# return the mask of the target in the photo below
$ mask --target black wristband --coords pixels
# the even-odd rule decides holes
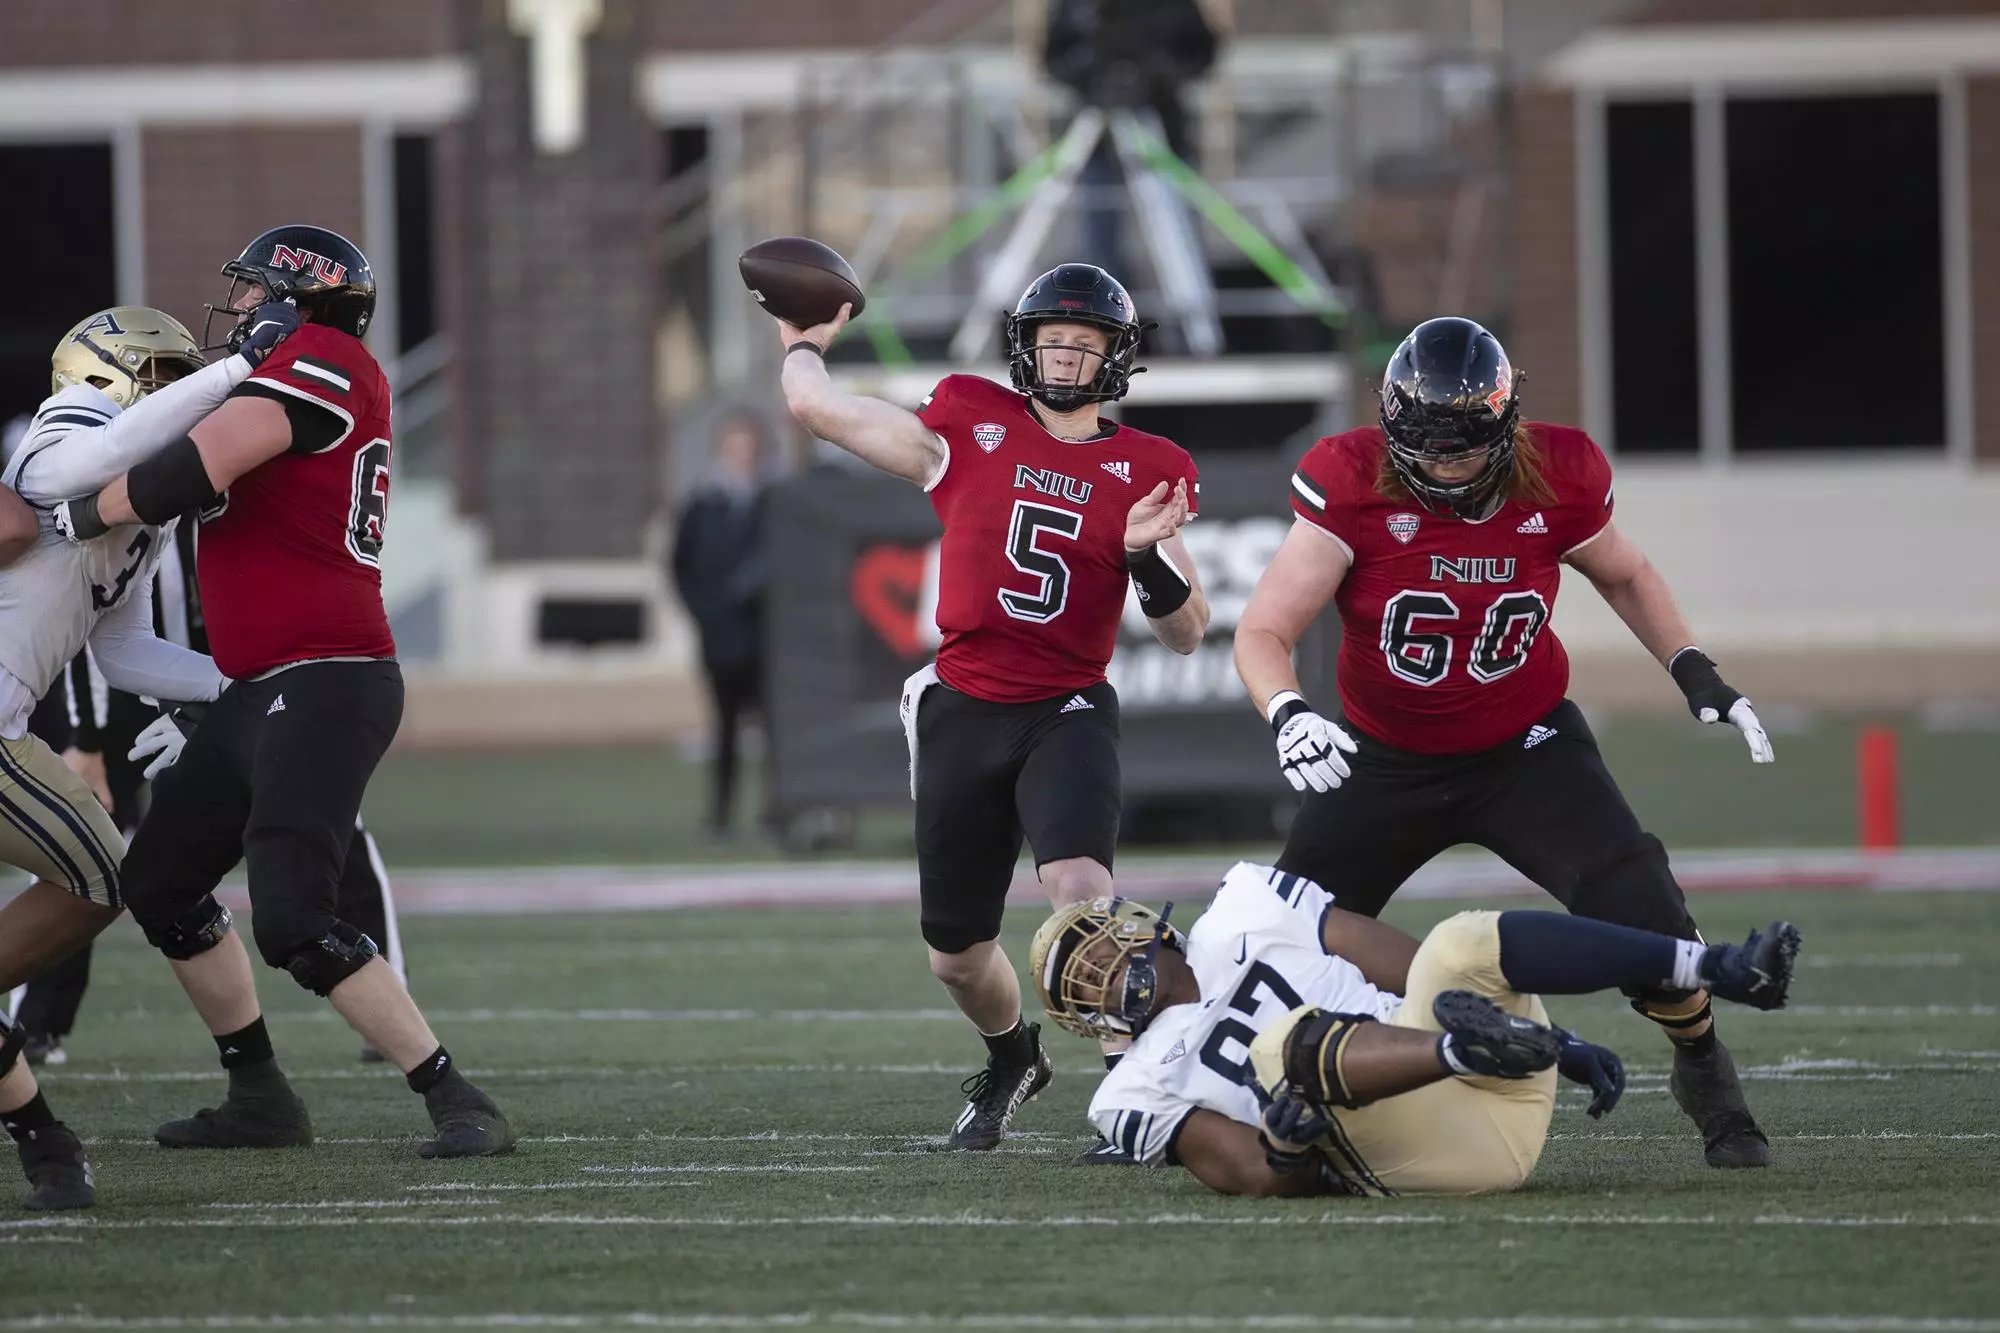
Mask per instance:
[[[801,350],[805,350],[824,360],[824,349],[817,344],[809,340],[802,340],[791,344],[784,350],[787,357],[793,353]]]
[[[1288,722],[1298,715],[1313,711],[1310,704],[1302,697],[1295,694],[1282,704],[1270,715],[1269,720],[1274,734],[1280,734]]]
[[[128,471],[127,480],[129,502],[140,521],[150,525],[162,524],[210,502],[216,495],[197,446],[190,436],[184,436]]]
[[[99,495],[95,493],[89,496],[68,502],[72,537],[78,541],[89,540],[103,535],[109,531],[109,525],[101,518],[99,510]]]
[[[1700,694],[1723,686],[1716,664],[1697,647],[1690,646],[1682,649],[1671,660],[1668,668],[1671,675],[1692,706]]]
[[[1171,615],[1185,605],[1192,595],[1192,582],[1179,572],[1160,550],[1157,542],[1138,552],[1127,552],[1128,570],[1139,594],[1142,611],[1150,619],[1160,619]]]

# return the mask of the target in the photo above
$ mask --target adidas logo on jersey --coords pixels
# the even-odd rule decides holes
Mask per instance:
[[[1077,711],[1093,710],[1094,706],[1080,695],[1074,695],[1058,710],[1061,714]]]
[[[1545,534],[1549,531],[1542,513],[1538,511],[1517,527],[1517,532],[1525,534]]]
[[[1106,462],[1101,465],[1103,469],[1122,481],[1129,484],[1132,480],[1129,461],[1122,460],[1113,462]]]
[[[285,711],[285,704],[282,694],[278,694],[267,709],[266,715],[267,717],[281,711]]]
[[[1556,729],[1539,724],[1531,727],[1524,740],[1523,749],[1531,749],[1556,735]]]
[[[1165,1056],[1161,1059],[1160,1064],[1172,1063],[1184,1057],[1187,1053],[1187,1048],[1184,1039],[1177,1039]]]

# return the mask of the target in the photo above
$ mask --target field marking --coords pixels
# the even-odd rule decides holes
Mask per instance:
[[[1842,956],[1838,955],[1800,954],[1795,965],[1802,969],[1847,968],[1957,968],[1964,964],[1964,955],[1956,952],[1860,955]]]
[[[995,1329],[1146,1331],[1253,1329],[1266,1330],[1325,1330],[1376,1333],[1442,1329],[1471,1333],[1527,1333],[1550,1329],[1562,1333],[1751,1333],[1768,1328],[1808,1333],[2000,1333],[2000,1319],[1880,1315],[1756,1317],[1530,1315],[1491,1317],[1332,1314],[1128,1315],[1099,1316],[1035,1313],[962,1316],[836,1310],[771,1314],[612,1312],[586,1314],[503,1312],[441,1316],[406,1314],[292,1316],[236,1315],[116,1317],[71,1313],[0,1318],[0,1331],[93,1328],[144,1330],[314,1328],[537,1328],[782,1329],[812,1327]]]
[[[1869,1132],[1771,1134],[1770,1141],[1825,1142],[1889,1142],[1910,1141],[1943,1142],[2000,1140],[2000,1132],[1944,1133],[1882,1130]],[[1596,1141],[1613,1142],[1685,1142],[1686,1134],[1608,1133],[1604,1134],[1553,1132],[1548,1135],[1549,1141],[1588,1142]]]
[[[93,1328],[144,1330],[314,1328],[538,1328],[783,1329],[809,1327],[996,1329],[1147,1331],[1252,1329],[1267,1330],[1326,1330],[1374,1333],[1443,1329],[1472,1333],[1532,1333],[1533,1329],[1575,1333],[1748,1333],[1765,1329],[1793,1330],[1797,1333],[2000,1333],[2000,1319],[1881,1315],[1757,1317],[1529,1315],[1490,1317],[1333,1314],[1127,1315],[1099,1316],[1035,1313],[962,1316],[833,1310],[773,1314],[612,1312],[586,1314],[505,1312],[436,1315],[396,1314],[295,1316],[239,1315],[115,1317],[72,1313],[0,1318],[0,1331]]]
[[[727,1164],[705,1163],[670,1165],[639,1165],[625,1166],[587,1165],[581,1168],[585,1172],[613,1175],[705,1174],[818,1174],[874,1172],[879,1168],[871,1166],[811,1165],[783,1162],[770,1164]]]
[[[842,1228],[867,1229],[1016,1229],[1200,1227],[1490,1227],[1496,1224],[1530,1227],[1663,1227],[1853,1229],[1980,1229],[2000,1227],[2000,1216],[1929,1217],[1906,1215],[1821,1216],[1782,1214],[1725,1217],[1712,1214],[1478,1214],[1376,1213],[1360,1209],[1303,1213],[1289,1210],[1256,1214],[1167,1213],[1136,1216],[1069,1214],[1006,1216],[972,1214],[834,1214],[788,1216],[730,1215],[692,1216],[480,1213],[444,1216],[388,1212],[372,1216],[252,1210],[226,1217],[107,1219],[61,1217],[20,1221],[0,1220],[0,1232],[155,1230],[234,1228],[272,1229],[366,1225],[656,1228],[683,1229]]]
[[[949,1140],[947,1135],[912,1133],[848,1133],[786,1132],[774,1131],[733,1135],[641,1132],[629,1135],[576,1135],[520,1136],[518,1143],[542,1145],[748,1144],[835,1143],[893,1143],[914,1146],[943,1147]],[[1089,1136],[1011,1129],[999,1152],[1021,1151],[1018,1145],[1042,1142],[1086,1144]],[[425,1136],[414,1132],[400,1136],[316,1137],[316,1146],[376,1146],[414,1144]],[[155,1138],[112,1138],[83,1138],[86,1146],[157,1147]]]

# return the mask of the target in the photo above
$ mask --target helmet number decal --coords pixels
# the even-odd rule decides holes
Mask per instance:
[[[1421,686],[1435,685],[1450,672],[1453,642],[1449,628],[1422,628],[1418,622],[1456,621],[1461,613],[1453,601],[1440,592],[1409,589],[1390,598],[1384,608],[1380,645],[1390,670],[1398,677]],[[1525,665],[1535,642],[1550,619],[1550,608],[1540,594],[1530,589],[1504,593],[1486,608],[1465,668],[1476,681],[1490,685]]]
[[[1005,552],[1014,568],[1039,580],[1035,592],[1024,592],[1003,588],[997,593],[1004,612],[1014,619],[1045,624],[1060,615],[1066,607],[1071,571],[1061,555],[1042,546],[1044,536],[1075,541],[1081,532],[1083,514],[1025,500],[1015,500]]]
[[[378,437],[357,451],[353,466],[350,511],[346,536],[346,548],[361,564],[379,568],[380,554],[384,543],[391,470],[391,440]]]
[[[1258,1032],[1239,1019],[1223,1018],[1215,1024],[1199,1055],[1202,1064],[1228,1082],[1248,1087],[1254,1082],[1247,1050]],[[1275,969],[1260,961],[1248,966],[1244,979],[1229,999],[1228,1008],[1254,1016],[1263,1003],[1258,994],[1261,990],[1277,1001],[1283,1013],[1304,1005],[1304,1000]],[[1225,1048],[1232,1042],[1244,1048],[1242,1057],[1234,1060],[1225,1054]]]

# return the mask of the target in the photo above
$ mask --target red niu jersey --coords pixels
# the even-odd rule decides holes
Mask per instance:
[[[287,338],[237,391],[315,404],[336,418],[341,428],[332,443],[305,453],[301,443],[238,478],[203,516],[197,548],[199,588],[212,654],[224,675],[239,679],[257,676],[277,666],[320,658],[388,658],[396,652],[381,596],[380,560],[386,517],[391,462],[390,389],[380,367],[358,339],[323,325],[305,324]]]
[[[1030,702],[1103,682],[1114,647],[1129,583],[1123,540],[1130,508],[1160,483],[1186,479],[1191,511],[1198,503],[1198,472],[1185,450],[1161,437],[1120,426],[1101,439],[1072,443],[1049,434],[1021,394],[979,377],[955,375],[941,381],[917,412],[945,445],[944,467],[927,489],[943,526],[936,617],[942,640],[936,663],[940,679],[953,689],[992,702]]]
[[[1385,499],[1376,488],[1386,448],[1381,430],[1369,426],[1320,440],[1306,455],[1293,478],[1291,500],[1298,515],[1341,545],[1352,561],[1335,598],[1343,626],[1337,676],[1345,716],[1362,733],[1395,747],[1433,755],[1488,749],[1519,735],[1563,700],[1570,675],[1566,653],[1548,624],[1559,588],[1561,559],[1601,534],[1612,517],[1611,471],[1603,453],[1584,432],[1567,426],[1529,423],[1552,500],[1507,502],[1479,523],[1428,511],[1409,497]]]

